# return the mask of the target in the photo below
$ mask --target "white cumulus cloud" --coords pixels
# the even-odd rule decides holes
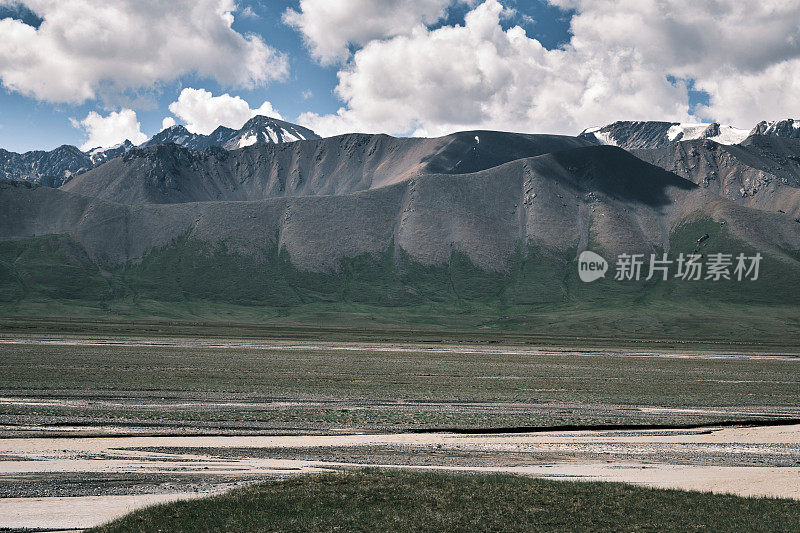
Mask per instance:
[[[46,101],[78,103],[104,95],[145,88],[191,73],[215,79],[224,85],[250,87],[285,78],[288,72],[288,63],[285,56],[268,45],[259,36],[239,34],[231,28],[236,7],[233,0],[179,0],[144,2],[136,0],[105,0],[101,2],[90,0],[22,0],[23,4],[43,19],[39,29],[9,18],[0,20],[0,34],[3,42],[0,48],[0,81],[8,89]]]
[[[162,125],[161,129],[163,130],[171,127],[176,125],[176,123],[175,118],[167,116],[169,117],[165,117],[162,121]]]
[[[162,131],[175,125],[175,119],[171,117],[164,117],[164,118],[161,122],[161,129]]]
[[[332,64],[346,60],[350,57],[349,45],[364,45],[373,40],[392,37],[406,33],[420,24],[432,24],[444,17],[447,8],[457,0],[300,0],[299,10],[287,9],[283,18],[286,23],[298,29],[302,34],[313,56],[325,64]]]
[[[118,112],[111,112],[105,117],[92,110],[82,121],[73,120],[73,126],[84,129],[88,136],[88,140],[80,148],[85,151],[95,148],[108,148],[128,140],[137,145],[146,141],[148,137],[141,132],[141,126],[134,111],[130,109],[123,109]]]
[[[336,92],[346,105],[335,114],[321,116],[309,112],[301,116],[299,121],[325,136],[355,130],[372,132],[443,134],[458,130],[484,128],[531,132],[576,133],[587,126],[618,119],[650,119],[654,117],[687,118],[687,89],[682,84],[672,85],[662,71],[646,63],[635,49],[619,47],[602,54],[575,41],[563,49],[548,50],[517,26],[504,30],[500,22],[506,12],[498,0],[486,0],[467,14],[464,25],[446,26],[432,31],[419,25],[408,34],[369,43],[360,50],[340,73]]]
[[[800,113],[800,59],[792,59],[771,65],[763,70],[751,73],[739,74],[733,79],[728,78],[723,75],[715,78],[702,76],[697,85],[711,94],[709,106],[701,106],[696,112],[700,117],[726,123],[733,123],[749,128],[762,120],[776,120],[797,117]]]
[[[335,114],[304,113],[298,121],[324,135],[353,131],[437,135],[463,129],[482,128],[574,134],[587,127],[622,120],[721,121],[749,129],[759,120],[783,118],[800,112],[800,3],[775,0],[753,3],[730,0],[703,2],[686,0],[550,0],[551,4],[573,10],[570,41],[559,49],[546,49],[520,27],[507,27],[512,11],[497,0],[474,2],[463,24],[430,29],[418,12],[416,23],[363,42],[352,33],[338,32],[338,41],[325,45],[323,30],[295,24],[323,57],[343,58],[341,42],[363,44],[339,70],[336,93],[344,105]],[[709,102],[690,113],[688,84],[691,79],[696,90],[708,92]]]
[[[181,92],[177,100],[169,105],[169,111],[186,123],[187,129],[192,133],[209,134],[220,125],[236,129],[241,128],[246,121],[257,115],[262,115],[282,119],[281,115],[273,108],[270,102],[266,101],[259,107],[255,109],[251,109],[249,104],[239,96],[232,96],[226,93],[216,97],[210,92],[204,89],[184,88]]]
[[[595,49],[594,55],[613,53],[618,50],[635,50],[643,63],[666,75],[695,80],[695,88],[709,93],[711,104],[696,111],[700,118],[734,123],[749,128],[759,120],[785,118],[800,111],[800,95],[797,91],[800,77],[800,2],[769,0],[757,2],[743,2],[739,0],[720,0],[698,2],[694,0],[550,0],[555,4],[578,10],[572,20],[573,44],[583,50]]]

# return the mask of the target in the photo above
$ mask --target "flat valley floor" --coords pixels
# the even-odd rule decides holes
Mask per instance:
[[[258,481],[321,471],[358,469],[369,466],[472,472],[505,472],[552,479],[627,482],[645,486],[800,499],[800,355],[761,349],[639,349],[547,348],[517,345],[452,343],[352,342],[152,337],[7,336],[0,341],[0,528],[79,529],[101,524],[145,505],[218,493]]]

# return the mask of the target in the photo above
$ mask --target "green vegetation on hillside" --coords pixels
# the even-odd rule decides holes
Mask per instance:
[[[705,255],[716,252],[764,256],[758,281],[686,281],[682,280],[614,281],[614,257],[600,249],[589,247],[607,257],[610,269],[605,278],[586,285],[578,279],[574,249],[561,251],[532,245],[515,253],[508,273],[484,272],[455,249],[448,263],[438,266],[424,266],[412,260],[403,250],[392,246],[380,257],[365,255],[342,260],[337,272],[315,273],[296,269],[285,250],[269,250],[251,256],[233,252],[222,243],[210,244],[185,236],[169,247],[152,251],[140,262],[103,270],[68,236],[54,235],[0,242],[0,315],[21,317],[44,316],[156,318],[188,320],[365,327],[396,326],[473,330],[525,331],[531,334],[587,336],[661,336],[680,339],[779,340],[790,343],[800,338],[800,318],[795,311],[800,295],[800,258],[794,250],[754,250],[733,238],[721,222],[702,218],[678,227],[672,234],[670,258],[696,250],[698,236],[708,234],[699,251]]]
[[[354,472],[304,476],[252,486],[215,497],[156,506],[135,512],[109,524],[91,531],[112,533],[162,531],[178,532],[335,531],[661,531],[771,532],[796,531],[800,518],[800,502],[786,499],[746,498],[729,495],[641,488],[617,483],[584,483],[547,481],[507,475],[475,475],[366,470]]]

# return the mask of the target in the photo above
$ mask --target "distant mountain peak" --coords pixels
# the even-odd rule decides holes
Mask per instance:
[[[91,155],[96,153],[100,153],[107,150],[112,150],[123,147],[132,147],[136,146],[128,139],[126,139],[122,142],[109,147],[98,147],[85,151]],[[63,145],[65,147],[74,148],[70,145]]]
[[[113,146],[106,148],[99,147],[92,149],[87,152],[91,160],[93,166],[96,166],[108,160],[123,154],[136,147],[129,139],[125,139],[124,141]]]
[[[250,118],[239,130],[220,125],[208,135],[198,134],[189,132],[184,126],[176,125],[166,129],[155,135],[142,146],[149,146],[157,144],[172,143],[196,150],[203,150],[210,147],[215,146],[230,150],[242,148],[259,142],[277,144],[302,140],[319,139],[320,137],[310,129],[278,119],[261,115]]]
[[[210,135],[229,134],[232,132],[238,131],[231,128],[221,125],[218,126],[218,127],[214,129]]]
[[[732,126],[715,123],[686,123],[659,121],[618,121],[608,125],[586,129],[578,136],[596,143],[618,146],[627,149],[653,149],[683,141],[701,139],[708,139],[721,144],[738,144],[748,137],[749,131],[736,128]]]
[[[184,125],[176,124],[165,129],[159,133],[164,133],[166,132],[173,135],[192,135]]]
[[[268,123],[272,123],[283,122],[282,120],[264,115],[256,115],[250,119],[243,125],[241,129],[252,127],[256,125]]]
[[[791,138],[800,138],[800,120],[796,120],[789,118],[787,119],[772,121],[762,121],[757,124],[750,133],[753,135],[761,135]]]
[[[185,146],[192,144],[200,137],[200,135],[192,133],[183,125],[174,125],[163,130],[141,145],[142,146],[147,146],[170,143],[179,144]]]
[[[51,187],[58,187],[70,180],[72,176],[86,171],[94,167],[89,155],[72,145],[62,145],[50,151],[39,150],[26,152],[21,154],[0,149],[0,179],[7,179],[45,185]]]
[[[238,132],[223,146],[227,149],[239,149],[260,142],[277,144],[302,140],[320,139],[318,135],[310,129],[278,119],[262,115],[258,115],[248,120]]]

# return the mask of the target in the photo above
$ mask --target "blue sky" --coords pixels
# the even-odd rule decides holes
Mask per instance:
[[[222,107],[243,102],[215,100],[224,94],[242,98],[255,110],[267,101],[286,120],[298,122],[326,135],[356,130],[404,135],[437,135],[460,129],[482,128],[532,132],[576,134],[584,128],[624,119],[644,120],[719,121],[750,129],[757,120],[789,117],[798,104],[800,69],[800,31],[792,21],[800,17],[800,6],[742,9],[734,0],[696,5],[684,16],[686,0],[668,0],[664,3],[578,0],[273,0],[258,1],[176,0],[170,4],[130,0],[107,0],[107,13],[90,2],[49,3],[45,0],[0,0],[0,30],[8,52],[0,51],[0,147],[14,151],[54,148],[59,145],[109,141],[118,122],[111,122],[111,114],[125,111],[140,128],[135,134],[149,137],[161,130],[165,116],[199,130],[200,122],[169,110],[185,89],[204,89],[215,105],[202,120],[238,121]],[[142,33],[155,42],[135,44],[140,52],[127,53],[126,47]],[[288,8],[298,13],[292,26],[283,20]],[[67,20],[56,32],[49,20]],[[94,112],[93,126],[79,124]],[[708,39],[708,26],[715,23],[714,39]],[[159,29],[159,21],[169,19],[170,27]],[[197,46],[196,55],[186,51],[186,46]]]
[[[144,133],[150,136],[160,131],[163,118],[170,114],[167,108],[177,97],[182,87],[188,86],[207,89],[214,94],[228,93],[241,96],[255,107],[265,100],[269,100],[289,121],[310,108],[324,113],[335,111],[338,106],[332,91],[336,84],[336,67],[321,67],[313,61],[305,49],[301,34],[281,22],[281,15],[288,6],[296,7],[297,2],[272,1],[268,2],[240,2],[241,8],[250,7],[258,17],[237,16],[232,27],[242,33],[255,33],[262,36],[266,42],[289,56],[291,72],[288,80],[249,90],[240,88],[222,86],[212,78],[199,78],[191,74],[165,83],[144,96],[145,102],[135,108]],[[35,149],[51,149],[62,144],[82,145],[85,134],[71,124],[70,118],[82,119],[92,110],[104,114],[117,108],[103,101],[89,101],[81,105],[60,104],[37,100],[3,88],[0,94],[0,147],[12,151],[23,151]],[[305,90],[314,94],[306,100],[303,96]]]
[[[239,14],[234,17],[233,29],[243,34],[254,33],[261,36],[265,42],[288,56],[291,73],[286,81],[271,83],[267,86],[250,89],[224,86],[212,78],[199,78],[192,74],[165,83],[142,97],[144,101],[134,106],[143,132],[150,137],[161,130],[162,119],[169,114],[168,105],[177,99],[182,87],[204,88],[215,95],[226,93],[239,96],[255,107],[265,100],[270,101],[286,120],[293,121],[303,112],[312,111],[321,114],[334,113],[341,105],[334,92],[337,82],[338,66],[322,66],[310,56],[303,42],[303,35],[282,21],[282,15],[287,8],[298,8],[298,1],[275,0],[275,1],[238,2]],[[74,105],[41,101],[3,88],[0,94],[0,148],[19,152],[37,149],[49,150],[63,144],[81,145],[86,137],[84,132],[72,125],[70,118],[81,120],[92,110],[102,114],[116,110],[117,106],[102,101],[92,100],[80,105]],[[504,21],[504,25],[521,24],[530,36],[537,38],[547,47],[556,47],[569,40],[568,23],[570,14],[538,1],[528,2],[508,2],[519,11],[516,16]],[[447,18],[435,27],[447,24],[462,24],[469,6],[462,5],[452,9]],[[20,11],[5,9],[0,15],[19,17]],[[240,15],[247,8],[251,9],[255,16]],[[532,17],[534,23],[524,17]]]

